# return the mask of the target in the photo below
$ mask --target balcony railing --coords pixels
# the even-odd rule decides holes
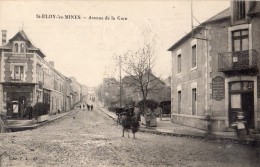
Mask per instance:
[[[248,50],[233,52],[227,52],[219,53],[218,56],[218,71],[222,72],[235,71],[242,71],[256,69],[257,67],[257,59],[258,53],[256,50],[250,49],[252,50]]]

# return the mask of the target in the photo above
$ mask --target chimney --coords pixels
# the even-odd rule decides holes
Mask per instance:
[[[54,61],[49,61],[49,65],[50,63],[54,68]]]
[[[1,31],[2,33],[2,45],[5,45],[6,43],[7,30],[3,30]]]

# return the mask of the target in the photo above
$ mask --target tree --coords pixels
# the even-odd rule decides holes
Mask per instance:
[[[142,97],[143,102],[141,107],[144,111],[144,107],[146,106],[146,102],[147,98],[149,92],[158,91],[158,87],[156,86],[162,81],[156,77],[152,77],[151,70],[155,64],[156,56],[156,37],[155,35],[151,35],[151,31],[147,28],[143,33],[144,39],[143,44],[138,48],[135,51],[131,50],[126,51],[124,55],[120,57],[120,56],[116,57],[116,59],[120,65],[122,69],[125,73],[127,76],[123,82],[123,84],[127,87],[131,88],[136,92],[140,92]]]

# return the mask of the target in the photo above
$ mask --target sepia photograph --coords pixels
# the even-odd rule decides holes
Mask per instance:
[[[260,167],[260,67],[260,11],[260,1],[254,0],[86,0],[0,0],[0,167],[167,167]]]

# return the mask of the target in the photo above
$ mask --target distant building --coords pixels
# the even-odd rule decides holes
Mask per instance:
[[[70,77],[71,82],[70,86],[71,84],[72,97],[73,95],[72,103],[75,104],[79,103],[81,101],[82,97],[82,92],[81,88],[82,90],[81,84],[77,81],[75,77]]]
[[[207,126],[206,116],[211,116],[213,120],[213,131],[225,131],[232,130],[232,125],[236,120],[238,111],[243,112],[247,123],[250,129],[255,130],[260,129],[260,77],[259,73],[260,33],[260,2],[256,1],[231,1],[231,7],[223,11],[206,21],[186,35],[173,45],[169,50],[172,54],[172,79],[171,88],[172,114],[171,118],[173,122],[193,127],[206,130]]]
[[[165,83],[151,72],[145,72],[143,78],[143,83],[148,83],[148,90],[147,99],[152,99],[158,102],[166,100],[170,100],[170,87],[166,88],[167,87]],[[137,79],[133,76],[126,76],[122,79],[123,91],[123,95],[124,97],[135,101],[136,102],[142,100],[141,86],[139,81],[141,80],[139,79]],[[167,99],[167,91],[169,91],[168,94],[169,97]]]
[[[103,78],[103,93],[102,91],[103,97],[103,101],[105,105],[110,106],[108,105],[113,105],[119,103],[119,97],[120,99],[119,95],[120,91],[119,93],[119,82],[114,78]]]

